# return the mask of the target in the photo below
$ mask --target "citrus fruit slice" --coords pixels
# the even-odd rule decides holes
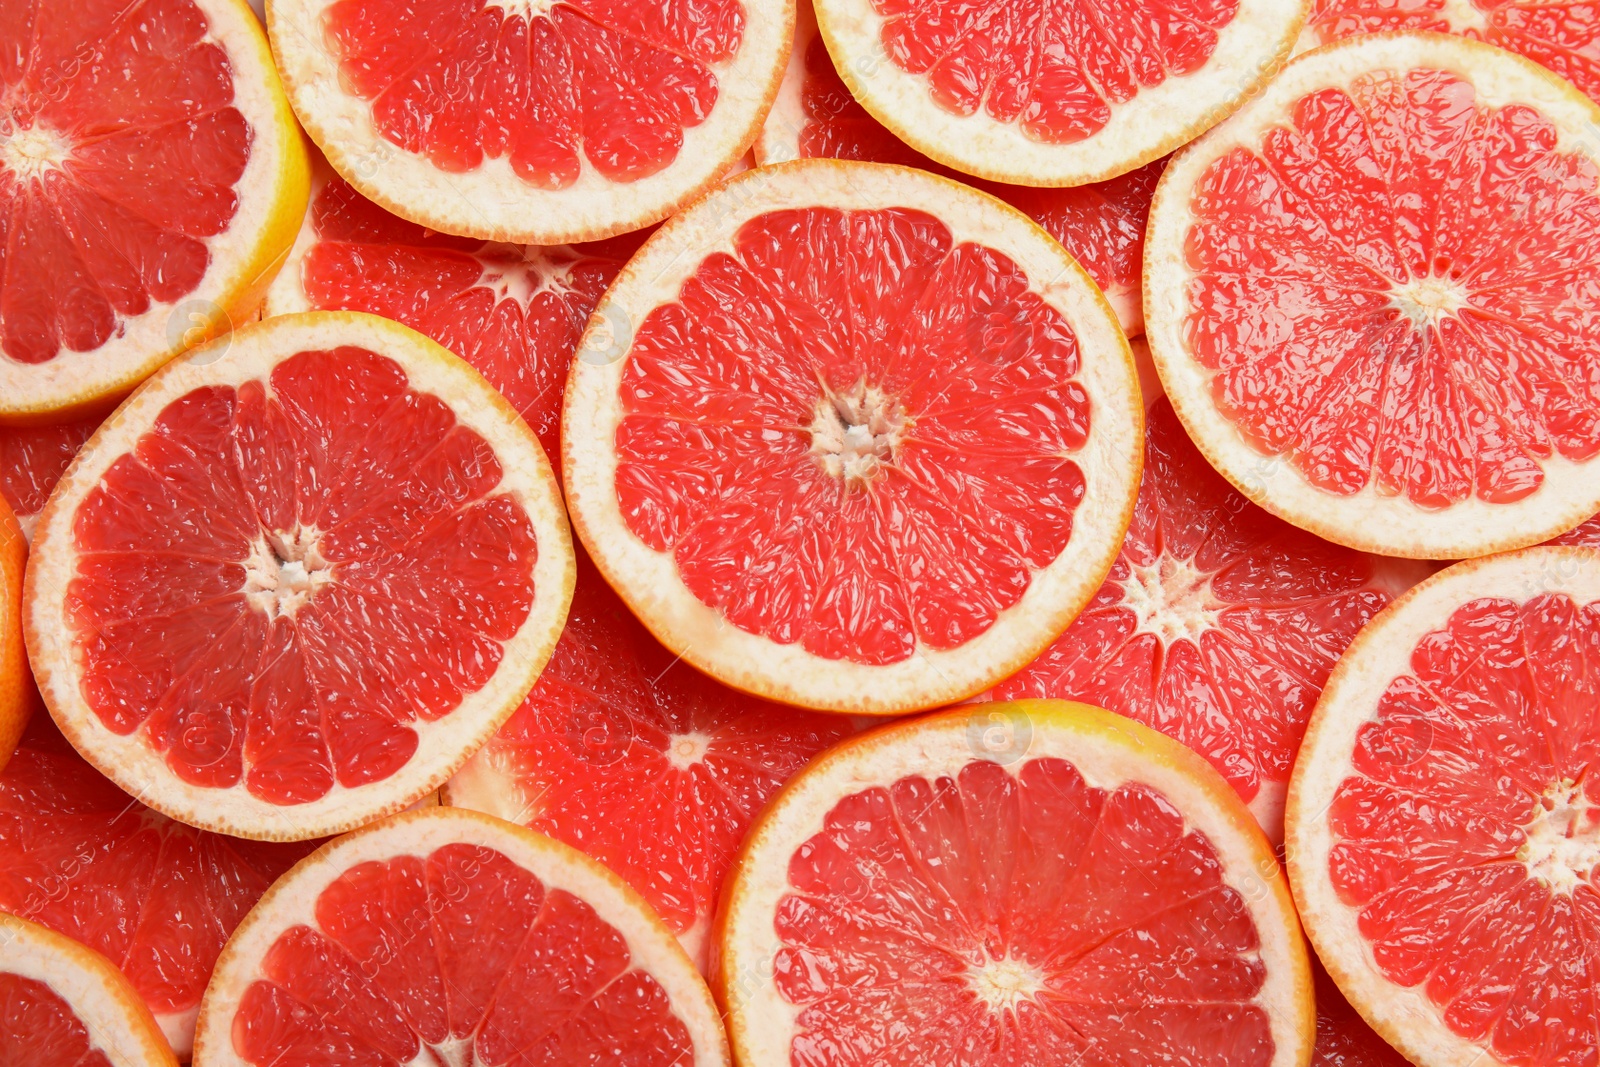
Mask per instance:
[[[1594,945],[1600,940],[1600,895],[1593,880],[1600,853],[1600,814],[1588,792],[1600,743],[1595,694],[1600,688],[1600,553],[1571,547],[1535,549],[1456,564],[1413,588],[1363,630],[1334,671],[1311,721],[1292,781],[1286,811],[1289,868],[1301,914],[1320,956],[1346,996],[1380,1033],[1419,1067],[1472,1062],[1539,1067],[1591,1064],[1600,1050],[1600,1015],[1593,996]]]
[[[153,378],[97,431],[58,486],[40,520],[27,578],[29,652],[42,694],[66,736],[96,767],[158,811],[191,825],[245,837],[299,839],[332,834],[407,806],[438,787],[516,709],[558,638],[574,579],[570,541],[550,465],[526,425],[475,371],[432,341],[390,320],[356,313],[316,312],[267,320],[201,347]]]
[[[1525,56],[1569,80],[1592,99],[1600,100],[1600,40],[1591,6],[1584,0],[1312,0],[1301,46],[1315,46],[1354,35],[1403,30],[1445,32],[1480,40]]]
[[[673,652],[733,687],[804,707],[887,714],[951,702],[981,690],[1032,659],[1087,602],[1111,565],[1137,492],[1141,411],[1128,346],[1100,292],[1055,241],[1019,213],[972,189],[907,167],[808,159],[744,173],[655,233],[617,278],[574,360],[563,418],[564,477],[575,526],[598,566],[648,628]]]
[[[0,425],[0,495],[12,509],[26,537],[31,537],[37,518],[54,486],[70,464],[78,450],[103,420],[97,416],[57,423],[26,424],[17,426]]]
[[[1239,1067],[1306,1064],[1315,1032],[1308,957],[1283,877],[1267,841],[1227,784],[1197,755],[1156,732],[1097,708],[1054,700],[976,705],[887,726],[835,747],[790,780],[758,820],[727,884],[715,976],[741,1067],[800,1067],[876,1063],[992,1065],[1166,1063]]]
[[[809,0],[799,0],[794,45],[784,79],[756,146],[756,157],[762,165],[805,158],[833,158],[908,165],[971,181],[916,152],[870,116],[852,96],[835,69],[817,29]],[[1142,331],[1141,271],[1144,223],[1165,160],[1159,160],[1108,181],[1065,189],[1042,189],[985,182],[978,186],[1021,209],[1064,245],[1103,290],[1129,336]]]
[[[0,259],[0,421],[59,420],[75,409],[96,407],[127,391],[183,348],[242,321],[254,309],[293,238],[307,195],[307,159],[260,25],[243,0],[38,0],[8,7],[0,31],[0,234],[7,235]]]
[[[1105,180],[1163,156],[1227,116],[1283,65],[1303,27],[1304,0],[1095,0],[1043,7],[1027,0],[990,0],[969,4],[891,0],[815,0],[815,12],[828,50],[851,92],[880,123],[918,151],[957,170],[996,181],[1037,186],[1070,186]]]
[[[1282,801],[1301,736],[1326,677],[1353,636],[1400,591],[1422,577],[1421,565],[1388,561],[1326,542],[1256,509],[1212,470],[1188,438],[1164,397],[1149,412],[1143,480],[1132,523],[1112,571],[1087,609],[1039,658],[994,688],[995,698],[1040,697],[1078,699],[1124,714],[1175,738],[1209,759],[1249,806],[1270,839],[1282,841]]]
[[[380,314],[420,331],[468,361],[498,389],[530,425],[551,457],[559,455],[559,413],[567,368],[589,316],[626,255],[604,246],[594,249],[496,244],[434,232],[385,212],[323,166],[314,173],[311,202],[293,251],[269,292],[266,304],[268,316],[315,310],[349,310]]]
[[[177,1067],[178,1062],[144,1004],[123,975],[103,957],[72,940],[13,915],[0,913],[0,1048],[0,1062],[27,1067]]]
[[[545,671],[520,708],[442,791],[445,802],[493,814],[552,836],[604,863],[644,897],[703,969],[707,936],[724,876],[750,823],[771,794],[812,755],[855,731],[847,718],[785,708],[728,689],[682,664],[651,637],[586,561],[580,558],[578,581],[565,631]]]
[[[726,1067],[726,1038],[708,989],[682,949],[644,902],[608,870],[566,845],[502,820],[463,809],[444,807],[404,814],[363,828],[321,848],[278,882],[244,920],[226,947],[202,1005],[194,1060],[196,1067],[269,1067],[280,1064],[332,1067],[390,1064],[625,1064],[631,1067]]]
[[[226,938],[272,881],[310,851],[313,845],[253,842],[200,831],[175,823],[133,800],[87,763],[65,741],[46,714],[32,719],[15,754],[0,775],[0,910],[40,923],[96,950],[116,964],[148,1006],[172,1048],[182,1057],[189,1056],[200,998]]]
[[[1305,54],[1235,116],[1173,160],[1159,185],[1147,230],[1145,294],[1148,339],[1168,393],[1194,440],[1223,474],[1259,505],[1330,540],[1385,555],[1448,559],[1519,547],[1546,539],[1600,509],[1600,383],[1589,370],[1600,355],[1600,340],[1583,324],[1600,278],[1600,190],[1590,134],[1600,110],[1569,85],[1522,58],[1462,37],[1420,34],[1355,38]]]
[[[794,0],[707,0],[703,3],[606,0],[460,0],[422,5],[406,0],[269,0],[269,33],[295,111],[332,166],[363,194],[389,210],[432,229],[497,241],[547,245],[609,236],[657,222],[715,183],[750,148],[780,80],[792,29]]]

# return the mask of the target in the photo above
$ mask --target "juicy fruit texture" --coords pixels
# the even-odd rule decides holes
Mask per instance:
[[[447,172],[473,171],[489,159],[505,159],[521,181],[546,190],[571,187],[589,167],[610,181],[631,182],[663,170],[679,156],[685,130],[707,120],[717,102],[720,87],[712,68],[739,50],[747,14],[739,0],[645,5],[624,0],[570,0],[539,4],[480,0],[439,0],[421,5],[400,0],[337,0],[322,16],[328,43],[338,57],[341,85],[372,103],[372,121],[384,137]]]
[[[912,775],[847,796],[827,813],[821,830],[793,855],[775,921],[781,948],[772,966],[779,992],[799,1012],[790,1057],[793,1067],[894,1061],[988,1065],[1088,1062],[1177,1062],[1245,1067],[1273,1063],[1274,1044],[1265,1010],[1254,1001],[1266,977],[1259,932],[1238,890],[1225,883],[1215,849],[1156,788],[1136,781],[1108,791],[1088,785],[1078,767],[1060,758],[1032,758],[1013,768],[978,758],[950,777]]]
[[[1600,514],[1584,522],[1572,530],[1549,541],[1553,545],[1570,545],[1600,549]]]
[[[1600,387],[1588,370],[1600,356],[1590,293],[1600,281],[1600,195],[1593,161],[1557,148],[1557,130],[1541,112],[1523,103],[1491,108],[1461,74],[1420,68],[1361,72],[1346,87],[1309,92],[1294,104],[1291,123],[1270,128],[1255,148],[1237,147],[1212,162],[1190,195],[1195,221],[1184,242],[1190,269],[1183,339],[1194,359],[1214,374],[1210,393],[1220,412],[1263,454],[1285,457],[1313,487],[1345,497],[1369,487],[1429,510],[1473,499],[1497,505],[1523,500],[1540,488],[1551,459],[1586,460],[1600,453]]]
[[[499,489],[503,470],[490,445],[436,396],[415,390],[395,360],[354,346],[289,355],[263,379],[199,388],[168,404],[131,453],[119,456],[75,511],[70,534],[78,556],[66,606],[75,650],[82,663],[81,695],[103,725],[117,735],[138,734],[182,781],[214,790],[242,786],[254,799],[289,806],[385,779],[410,761],[419,742],[414,724],[442,719],[491,678],[534,601],[535,531],[521,503]]]
[[[446,788],[447,802],[487,811],[552,836],[604,863],[641,894],[702,965],[705,941],[724,877],[752,819],[778,787],[814,753],[855,732],[848,719],[787,708],[731,690],[682,664],[661,647],[590,567],[582,566],[566,628],[549,664],[521,707]]]
[[[1359,930],[1380,973],[1399,986],[1415,987],[1438,1008],[1449,1031],[1486,1047],[1501,1064],[1549,1067],[1594,1063],[1598,1017],[1591,990],[1589,949],[1600,934],[1600,896],[1593,879],[1600,852],[1600,809],[1587,791],[1600,744],[1594,721],[1595,693],[1600,686],[1600,602],[1580,603],[1563,591],[1513,599],[1485,596],[1460,604],[1443,627],[1423,636],[1410,655],[1410,672],[1395,678],[1358,732],[1350,766],[1325,817],[1334,837],[1326,872],[1342,903],[1359,910]]]
[[[1128,716],[1170,735],[1206,757],[1253,809],[1271,838],[1281,839],[1281,800],[1305,727],[1328,674],[1354,635],[1392,599],[1378,577],[1373,557],[1328,543],[1259,510],[1217,475],[1188,438],[1165,397],[1149,413],[1144,476],[1132,524],[1109,577],[1087,609],[1037,660],[994,689],[996,698],[1042,697],[1084,700]]]
[[[969,116],[981,111],[1000,123],[1014,123],[1028,138],[1047,143],[1073,143],[1096,134],[1110,121],[1114,107],[1133,98],[1139,91],[1200,69],[1214,53],[1218,31],[1234,20],[1239,0],[1084,0],[1042,8],[1025,0],[995,0],[955,6],[931,0],[873,0],[872,8],[885,19],[880,38],[888,59],[903,71],[925,77],[932,99],[954,115]]]
[[[67,744],[45,714],[37,714],[0,777],[0,910],[34,921],[97,950],[120,968],[153,1012],[177,1050],[186,1054],[192,1038],[195,1011],[225,939],[271,883],[315,845],[257,843],[192,829],[143,807],[104,778]],[[35,1060],[1,1057],[5,1063],[31,1063]]]
[[[586,321],[626,255],[626,247],[540,247],[496,244],[439,233],[388,214],[335,175],[315,194],[306,223],[315,239],[300,259],[299,278],[282,279],[299,290],[292,309],[352,310],[384,315],[422,332],[471,363],[523,415],[551,457],[559,454],[559,412],[567,368]],[[268,310],[279,303],[275,289]]]
[[[1321,965],[1313,964],[1317,1013],[1317,1037],[1310,1067],[1410,1067],[1409,1061],[1384,1041],[1362,1018],[1348,1002]]]
[[[43,981],[0,971],[0,1019],[5,1023],[0,1029],[0,1060],[9,1064],[26,1064],[30,1067],[114,1067],[67,1001]]]
[[[227,230],[240,204],[235,189],[250,155],[253,131],[234,103],[234,66],[221,45],[208,38],[208,19],[193,0],[87,0],[71,4],[34,0],[9,6],[0,34],[0,232],[9,235],[0,278],[0,358],[36,365],[98,348],[122,332],[126,320],[195,291],[211,263],[207,240]]]
[[[1307,22],[1308,37],[1321,44],[1356,34],[1406,30],[1445,32],[1480,40],[1523,55],[1565,77],[1590,97],[1600,101],[1600,33],[1587,0],[1314,0]]]
[[[25,532],[29,534],[52,489],[101,420],[97,417],[53,424],[16,426],[0,426],[0,492],[15,513]]]
[[[913,209],[802,208],[759,214],[739,227],[731,253],[712,253],[686,279],[675,301],[654,308],[637,329],[620,387],[624,417],[616,433],[616,499],[631,533],[656,551],[670,552],[689,591],[741,630],[830,659],[877,666],[905,661],[921,646],[949,650],[985,633],[1068,544],[1086,480],[1076,459],[1090,431],[1089,397],[1078,380],[1081,353],[1072,327],[1006,254],[973,242],[957,242],[943,221]]]

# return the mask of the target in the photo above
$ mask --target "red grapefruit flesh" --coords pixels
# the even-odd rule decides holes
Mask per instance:
[[[0,426],[0,493],[11,507],[26,536],[30,536],[39,514],[55,485],[78,451],[102,420],[96,416],[62,423],[13,426]]]
[[[654,640],[589,565],[582,563],[566,630],[541,678],[518,711],[445,787],[444,800],[515,821],[576,847],[615,871],[650,903],[699,965],[704,966],[708,933],[723,879],[751,821],[775,790],[817,752],[855,731],[847,719],[781,707],[726,688],[681,663]]]
[[[122,792],[78,755],[43,714],[36,716],[0,777],[0,910],[37,922],[105,955],[126,975],[150,1009],[173,1049],[188,1057],[199,1001],[226,938],[272,881],[310,851],[311,845],[258,843],[195,830],[157,814]]]
[[[261,28],[243,0],[18,0],[0,18],[0,340],[0,421],[48,419],[125,393],[182,348],[241,321],[253,310],[290,242],[306,198],[306,153],[279,84]]]
[[[1596,515],[1564,534],[1552,539],[1547,543],[1557,545],[1573,545],[1600,549],[1600,515]]]
[[[826,710],[890,713],[956,701],[997,681],[1041,650],[1092,595],[1113,558],[1136,493],[1141,411],[1126,341],[1098,290],[1056,243],[1018,212],[966,187],[911,169],[831,160],[807,160],[745,173],[653,235],[603,300],[569,378],[563,435],[565,482],[575,524],[599,569],[668,648],[727,684],[766,697]]]
[[[726,1040],[709,991],[681,948],[644,903],[608,871],[569,847],[501,820],[457,808],[434,808],[373,824],[323,847],[279,881],[243,922],[225,950],[202,1007],[194,1067],[396,1067],[418,1063],[518,1067],[615,1064],[621,1067],[728,1067]]]
[[[1228,786],[1199,757],[1155,732],[1097,708],[1063,702],[1029,701],[958,709],[889,726],[838,746],[792,779],[757,822],[725,895],[717,974],[736,1054],[743,1067],[856,1067],[874,1063],[1013,1065],[1176,1063],[1238,1067],[1307,1063],[1315,1034],[1308,962],[1288,892],[1268,843]],[[1003,749],[985,743],[999,723],[1010,729]]]
[[[198,350],[147,385],[99,430],[61,482],[41,519],[28,574],[30,656],[45,699],[67,736],[96,766],[163,813],[203,828],[255,837],[321,837],[411,804],[443,783],[519,704],[555,643],[570,595],[573,560],[553,475],[528,427],[469,366],[419,334],[374,315],[318,312],[269,320]]]
[[[1410,1067],[1409,1061],[1374,1031],[1348,1002],[1322,966],[1314,960],[1312,965],[1317,1012],[1317,1035],[1310,1067]]]
[[[1324,681],[1351,638],[1400,591],[1422,576],[1416,565],[1393,564],[1321,540],[1255,508],[1208,466],[1163,397],[1149,415],[1143,482],[1130,529],[1109,577],[1085,612],[1038,659],[992,690],[997,699],[1039,697],[1082,700],[1117,711],[1174,737],[1209,759],[1248,804],[1270,838],[1281,842],[1283,798],[1300,740]]]
[[[268,316],[314,310],[349,310],[383,315],[418,330],[465,359],[499,390],[530,425],[551,457],[559,454],[559,411],[568,366],[587,319],[629,250],[615,242],[585,248],[500,245],[438,233],[391,215],[359,194],[343,179],[319,168],[300,238],[267,297]]]
[[[1302,56],[1246,108],[1170,164],[1156,195],[1146,241],[1147,333],[1168,394],[1203,452],[1249,497],[1288,520],[1341,543],[1389,555],[1453,559],[1537,542],[1577,523],[1600,507],[1600,385],[1593,294],[1600,281],[1600,167],[1588,140],[1600,108],[1543,69],[1500,50],[1457,37],[1423,34],[1354,38]]]
[[[491,240],[548,244],[607,237],[658,221],[714,183],[748,150],[777,88],[793,18],[792,0],[441,0],[420,5],[408,0],[271,0],[267,15],[273,46],[298,116],[334,168],[367,196],[403,217],[438,230]]]
[[[1580,548],[1539,548],[1457,564],[1418,585],[1362,631],[1332,676],[1312,721],[1292,782],[1287,811],[1288,856],[1300,911],[1321,957],[1347,997],[1385,1038],[1421,1067],[1475,1062],[1535,1067],[1591,1064],[1600,1053],[1600,1013],[1594,999],[1594,946],[1600,938],[1600,894],[1593,879],[1600,856],[1600,812],[1589,792],[1600,742],[1595,716],[1600,680],[1600,555]]]

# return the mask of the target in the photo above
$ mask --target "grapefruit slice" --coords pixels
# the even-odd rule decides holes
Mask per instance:
[[[1239,113],[1171,162],[1158,188],[1147,234],[1145,294],[1148,339],[1166,388],[1190,433],[1216,467],[1258,505],[1330,540],[1385,555],[1449,559],[1536,544],[1600,510],[1600,381],[1590,371],[1600,355],[1600,339],[1585,324],[1600,277],[1600,191],[1591,131],[1600,110],[1568,84],[1526,60],[1463,37],[1419,34],[1355,38],[1303,55]]]
[[[67,938],[15,916],[0,913],[0,1048],[0,1062],[27,1067],[177,1067],[178,1062],[142,1001],[123,975],[103,957]]]
[[[476,812],[446,807],[405,814],[364,828],[326,845],[278,881],[229,940],[202,1005],[194,1067],[269,1067],[278,1063],[326,1067],[391,1064],[625,1064],[629,1067],[726,1067],[727,1041],[709,991],[680,946],[643,901],[602,865],[542,835]]]
[[[419,5],[409,0],[269,0],[266,13],[272,42],[295,112],[334,168],[364,195],[398,215],[436,230],[494,241],[546,245],[611,236],[659,221],[715,183],[750,148],[778,86],[793,29],[793,0],[710,0],[692,5],[672,0],[465,0]]]
[[[352,310],[383,315],[420,331],[468,361],[498,389],[533,429],[550,456],[559,455],[559,414],[567,367],[591,312],[630,250],[603,245],[576,248],[496,244],[434,232],[385,212],[324,166],[314,172],[310,205],[295,247],[267,295],[268,316],[315,310]]]
[[[756,157],[762,165],[807,158],[832,158],[908,165],[967,180],[910,148],[869,115],[851,95],[834,66],[817,31],[809,0],[799,0],[794,45],[784,79],[756,146]],[[1144,224],[1164,159],[1107,181],[1068,189],[1041,189],[987,182],[979,186],[1023,211],[1054,237],[1077,259],[1109,299],[1125,332],[1132,336],[1143,330],[1140,284]]]
[[[667,648],[728,685],[769,698],[826,710],[890,714],[954,701],[976,693],[1027,662],[1070,622],[1109,570],[1137,493],[1142,413],[1127,344],[1100,292],[1057,243],[1018,212],[970,188],[906,167],[809,159],[744,173],[652,235],[602,301],[570,374],[563,430],[565,483],[575,526],[600,570]]]
[[[1600,553],[1571,547],[1534,549],[1462,563],[1438,573],[1398,600],[1359,634],[1330,678],[1308,730],[1291,785],[1286,814],[1289,867],[1301,913],[1322,960],[1347,997],[1380,1034],[1420,1067],[1473,1062],[1531,1067],[1591,1064],[1600,1052],[1600,1011],[1595,1004],[1594,945],[1600,941],[1600,895],[1593,880],[1600,855],[1600,815],[1588,792],[1600,744],[1595,694],[1600,688]]]
[[[31,537],[37,518],[53,488],[80,448],[102,421],[100,415],[65,422],[0,426],[0,495],[12,509],[25,537]]]
[[[1591,6],[1584,0],[1313,0],[1302,39],[1302,47],[1311,47],[1358,34],[1408,30],[1451,33],[1486,42],[1527,57],[1566,78],[1592,99],[1600,100],[1600,37]]]
[[[31,720],[20,746],[0,776],[0,910],[43,924],[105,955],[127,976],[177,1054],[188,1058],[199,1002],[225,939],[271,882],[312,849],[308,844],[258,843],[200,831],[178,824],[136,802],[78,756],[45,714]]]
[[[541,831],[601,861],[645,897],[700,967],[705,965],[708,931],[724,876],[754,816],[778,786],[821,749],[855,732],[848,719],[786,708],[737,693],[676,662],[643,628],[587,562],[580,559],[579,578],[565,631],[544,673],[520,708],[442,791],[445,803],[477,809]]]
[[[996,181],[1035,186],[1073,186],[1112,178],[1163,156],[1226,117],[1282,67],[1301,31],[1307,5],[1301,0],[1095,0],[1043,7],[1028,0],[993,0],[964,4],[894,0],[815,0],[815,12],[828,51],[852,94],[879,122],[916,150],[959,171]]]
[[[1097,708],[1060,701],[981,704],[887,726],[835,747],[791,780],[758,820],[730,879],[721,916],[716,979],[741,1067],[804,1067],[876,1063],[968,1065],[1174,1063],[1236,1067],[1306,1064],[1315,1030],[1308,958],[1286,886],[1268,842],[1226,783],[1197,755],[1156,732]]]
[[[40,521],[28,575],[27,638],[40,689],[62,730],[91,763],[153,808],[190,825],[245,837],[295,839],[329,835],[407,806],[436,789],[517,708],[558,638],[574,579],[571,546],[551,468],[526,425],[474,370],[433,342],[390,320],[355,313],[315,312],[269,320],[203,346],[155,377],[98,430],[58,486]]]
[[[1296,751],[1321,686],[1349,641],[1393,596],[1423,576],[1421,565],[1387,561],[1326,542],[1256,509],[1212,470],[1188,438],[1166,398],[1159,398],[1148,416],[1145,467],[1134,518],[1112,571],[1088,608],[1039,658],[992,690],[997,699],[1032,697],[1080,699],[1126,715],[1177,739],[1206,757],[1241,796],[1273,842],[1282,841],[1282,805]]]
[[[8,7],[0,33],[0,234],[7,234],[0,260],[0,422],[60,421],[78,409],[103,408],[187,346],[239,323],[254,309],[294,236],[307,194],[306,152],[278,80],[261,26],[243,0],[37,0]]]

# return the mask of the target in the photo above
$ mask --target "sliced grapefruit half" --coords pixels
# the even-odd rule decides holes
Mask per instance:
[[[1381,1035],[1420,1067],[1485,1063],[1521,1067],[1577,1067],[1600,1055],[1600,1013],[1594,998],[1594,945],[1600,941],[1600,894],[1594,881],[1600,856],[1600,808],[1591,794],[1600,747],[1595,695],[1600,689],[1600,552],[1568,547],[1534,549],[1456,564],[1416,586],[1364,629],[1333,672],[1313,717],[1292,779],[1286,813],[1289,870],[1303,920],[1323,962],[1349,1000]]]
[[[31,537],[39,514],[55,485],[80,448],[102,421],[100,415],[55,423],[26,424],[17,426],[0,425],[0,495],[12,509],[25,537]]]
[[[581,556],[578,582],[565,631],[546,669],[520,708],[442,790],[444,802],[479,810],[525,825],[579,849],[615,871],[648,901],[703,969],[709,929],[724,876],[752,820],[773,792],[811,756],[856,731],[847,718],[781,707],[726,688],[682,663],[655,641]]]
[[[27,544],[20,526],[4,498],[0,496],[0,769],[13,751],[34,705],[34,686],[26,654],[23,618],[23,594]]]
[[[1240,112],[1173,160],[1159,185],[1146,235],[1146,333],[1167,392],[1201,450],[1246,496],[1286,519],[1333,541],[1387,555],[1450,560],[1544,541],[1600,509],[1600,382],[1591,371],[1600,356],[1600,337],[1588,325],[1600,276],[1600,169],[1592,136],[1600,109],[1568,84],[1523,58],[1458,36],[1403,34],[1350,39],[1301,56]]]
[[[829,54],[852,94],[879,122],[916,150],[959,171],[996,181],[1035,186],[1073,186],[1112,178],[1165,155],[1226,117],[1282,67],[1303,27],[1305,0],[1092,0],[1062,5],[1040,5],[1029,0],[989,0],[968,4],[890,0],[815,0],[815,12]]]
[[[395,816],[324,845],[279,881],[241,923],[222,955],[201,1008],[194,1067],[271,1067],[282,1064],[348,1067],[406,1064],[564,1065],[615,1064],[630,1067],[727,1067],[727,1041],[708,988],[675,939],[639,897],[603,866],[567,846],[513,824],[472,811],[445,807]]]
[[[427,338],[385,318],[346,312],[316,312],[270,319],[203,346],[154,377],[98,430],[58,485],[40,520],[27,578],[29,653],[42,693],[63,732],[94,765],[149,806],[190,825],[246,837],[296,839],[328,835],[405,807],[437,788],[517,708],[558,638],[573,585],[572,549],[551,467],[526,425],[475,370]]]
[[[270,316],[317,310],[350,310],[384,315],[422,332],[474,365],[527,421],[550,456],[559,455],[559,416],[568,365],[591,312],[630,250],[622,240],[581,247],[497,244],[439,233],[402,219],[373,204],[323,164],[314,169],[310,204],[295,247],[268,293],[265,312]]]
[[[571,367],[563,425],[565,483],[575,526],[600,570],[666,647],[725,683],[761,696],[825,710],[891,714],[951,702],[978,692],[1030,660],[1076,616],[1110,568],[1138,490],[1142,412],[1128,345],[1101,293],[1059,245],[1021,213],[963,185],[904,167],[808,159],[744,173],[655,233],[623,271],[602,303]]]
[[[420,5],[407,0],[272,0],[266,5],[270,36],[295,112],[334,168],[367,197],[400,216],[439,231],[519,244],[558,244],[606,237],[658,222],[715,183],[751,147],[781,78],[793,24],[793,0],[713,0],[689,5],[670,0],[466,0]]]
[[[48,715],[39,714],[29,724],[18,749],[0,776],[0,910],[40,923],[102,953],[127,976],[179,1057],[189,1057],[199,1002],[226,938],[270,883],[315,847],[306,843],[254,842],[201,831],[173,822],[132,799],[81,758],[63,738]]]
[[[1110,575],[1083,614],[1036,660],[994,688],[993,696],[1080,699],[1128,716],[1179,740],[1206,757],[1239,793],[1273,842],[1282,841],[1282,804],[1301,736],[1328,674],[1353,636],[1398,593],[1425,575],[1423,564],[1386,560],[1329,543],[1259,510],[1217,475],[1189,440],[1166,398],[1158,398],[1149,414],[1143,482],[1131,525]]]
[[[148,1009],[126,979],[107,959],[68,938],[10,914],[0,913],[0,1038],[0,1062],[25,1067],[177,1067],[178,1062]]]
[[[810,0],[798,0],[794,46],[781,87],[755,147],[756,159],[763,165],[805,158],[832,158],[908,165],[971,181],[920,154],[893,135],[854,99],[838,74],[817,31]],[[1040,189],[997,183],[979,185],[1026,213],[1065,246],[1102,289],[1130,337],[1142,331],[1141,277],[1144,222],[1164,161],[1159,160],[1108,181],[1066,189]]]
[[[1199,756],[1157,732],[1097,708],[1054,700],[975,705],[886,726],[839,745],[792,778],[758,820],[730,878],[721,915],[715,978],[740,1067],[819,1067],[848,1063],[962,1064],[978,1067],[1082,1063],[1178,1063],[1235,1067],[1302,1067],[1309,1061],[1315,1029],[1308,956],[1284,879],[1271,847],[1233,791]]]
[[[103,409],[183,349],[247,319],[291,244],[307,198],[306,149],[278,80],[260,23],[242,0],[38,0],[8,7],[0,33],[0,234],[7,235],[0,258],[0,422],[58,421],[84,409]]]

